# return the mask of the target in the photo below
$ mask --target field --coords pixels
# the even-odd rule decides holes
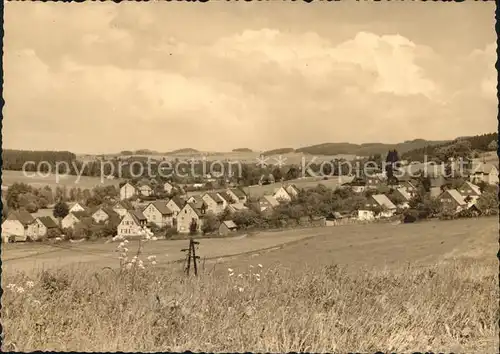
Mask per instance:
[[[99,177],[93,177],[81,176],[81,177],[69,175],[61,175],[57,177],[54,173],[46,177],[38,175],[33,177],[29,175],[24,175],[22,171],[18,171],[2,170],[2,186],[9,186],[16,182],[21,183],[19,182],[25,183],[37,188],[42,188],[47,185],[51,186],[54,190],[58,186],[65,186],[71,189],[71,187],[85,189],[91,189],[98,185],[102,186],[113,185],[118,186],[121,180],[117,179],[110,180],[106,179],[101,180]]]
[[[144,256],[155,254],[159,264],[140,269],[118,272],[114,244],[92,243],[48,245],[16,244],[3,246],[3,288],[7,290],[2,300],[2,323],[5,329],[4,350],[156,351],[269,352],[397,351],[494,352],[498,346],[498,264],[495,256],[498,249],[498,218],[482,218],[443,222],[433,221],[407,225],[377,224],[344,226],[261,233],[227,239],[202,239],[198,252],[201,257],[200,276],[187,278],[181,274],[181,264],[168,263],[183,258],[180,249],[187,246],[187,241],[157,241],[153,244],[145,243]],[[22,292],[17,289],[29,279],[35,281]],[[50,271],[43,273],[33,272],[33,268],[42,266]],[[129,247],[131,256],[137,246],[130,242]]]

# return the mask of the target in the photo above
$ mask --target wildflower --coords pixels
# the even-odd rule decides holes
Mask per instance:
[[[244,288],[240,287],[238,289],[239,292],[243,292],[244,290]]]
[[[33,281],[27,281],[26,284],[27,287],[30,288],[34,287],[34,285],[35,285]]]
[[[229,273],[229,277],[232,277],[234,274],[234,272],[230,272],[232,273]]]
[[[151,263],[152,265],[156,265],[157,264],[156,261],[153,260]]]
[[[154,235],[151,239],[152,241],[156,241],[157,239],[156,235],[155,237]]]
[[[242,274],[238,274],[238,277],[241,278],[244,276]]]
[[[24,293],[25,292],[24,288],[23,288],[19,286],[20,287],[17,287],[16,291],[19,293]]]
[[[258,267],[261,268],[263,267],[262,264],[258,264]]]
[[[254,266],[252,265],[250,265],[249,268],[254,268]]]
[[[7,285],[7,288],[11,290],[14,290],[16,288],[16,284],[11,283]]]
[[[152,255],[151,255],[146,258],[150,261],[154,261],[156,258],[156,256]]]
[[[228,269],[229,272],[233,272],[233,269],[229,268]]]
[[[126,244],[130,243],[129,242],[129,241],[125,239],[123,242]]]
[[[126,269],[131,269],[132,267],[132,263],[127,263],[126,265]]]

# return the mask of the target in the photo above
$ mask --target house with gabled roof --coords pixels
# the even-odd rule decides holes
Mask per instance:
[[[129,182],[126,182],[120,189],[120,200],[126,200],[136,196],[140,193],[139,192],[137,188]]]
[[[171,194],[174,189],[174,185],[168,181],[163,184],[163,189],[166,193]]]
[[[6,219],[2,224],[2,238],[3,242],[12,242],[27,241],[27,236],[28,226],[35,221],[32,215],[26,211],[21,210],[17,211],[10,212]]]
[[[69,213],[62,219],[61,224],[62,229],[73,228],[77,224],[81,222],[86,218],[92,217],[91,216],[88,211],[75,211],[77,212],[73,212]]]
[[[128,211],[130,210],[134,210],[134,209],[131,203],[127,200],[122,200],[117,202],[112,206],[112,210],[118,214],[121,217],[125,216]]]
[[[270,210],[280,205],[279,201],[274,198],[273,196],[269,195],[265,195],[260,198],[259,199],[259,203],[260,211],[263,211]]]
[[[393,193],[403,201],[398,205],[397,206],[401,208],[409,208],[409,203],[412,198],[412,197],[407,191],[405,188],[398,188],[393,191]]]
[[[145,183],[145,182],[141,184],[138,187],[139,194],[142,196],[147,197],[154,195],[154,191],[153,188],[150,183]]]
[[[461,210],[466,209],[468,205],[463,196],[455,189],[448,189],[440,194],[438,198],[442,202],[444,208],[457,212],[460,212]]]
[[[219,235],[224,236],[225,236],[233,232],[237,231],[238,228],[234,221],[230,220],[225,220],[227,221],[222,221],[219,227],[218,231]]]
[[[69,208],[69,212],[84,211],[88,210],[87,209],[85,206],[78,202],[73,202],[75,203],[70,203]]]
[[[186,203],[177,216],[176,220],[176,224],[178,233],[190,233],[192,223],[196,225],[196,232],[200,232],[203,223],[203,219],[206,214],[205,204],[202,204],[202,208],[198,208],[194,203]]]
[[[247,195],[241,189],[237,188],[231,188],[233,189],[228,189],[227,188],[226,193],[231,196],[234,202],[235,203],[239,202],[242,203],[246,203],[247,201]]]
[[[223,212],[224,210],[225,204],[223,199],[216,193],[205,193],[200,197],[207,206],[207,211],[211,212],[217,215]]]
[[[372,220],[376,218],[384,218],[391,217],[396,213],[397,208],[387,196],[383,194],[375,194],[367,198],[364,206],[358,210],[358,219],[363,220]],[[381,209],[380,213],[376,214],[373,210],[377,208]]]
[[[286,187],[281,186],[281,187],[275,189],[273,193],[273,197],[278,201],[285,202],[289,202],[293,199],[292,198],[285,188]]]
[[[132,211],[128,211],[126,215],[122,219],[119,224],[117,228],[117,235],[125,238],[132,237],[142,237],[146,233],[147,219],[141,211],[134,210]]]
[[[185,204],[187,202],[178,197],[174,197],[174,198],[169,199],[166,205],[173,213],[174,220],[175,218]]]
[[[91,216],[95,223],[105,223],[112,219],[112,218],[119,219],[120,215],[112,208],[107,206],[101,206],[97,208],[92,212]]]
[[[33,240],[37,240],[46,237],[48,234],[49,230],[54,229],[58,229],[58,226],[55,220],[49,216],[42,216],[35,218],[33,222],[28,225],[27,234],[28,237]]]
[[[295,198],[299,195],[299,191],[295,185],[291,184],[285,187],[286,192],[291,196],[289,197]]]
[[[159,227],[171,227],[173,224],[174,212],[167,207],[167,201],[163,200],[157,200],[152,202],[147,205],[143,211],[143,213],[149,223],[155,224]]]
[[[490,163],[475,162],[473,165],[470,176],[470,181],[474,183],[478,183],[483,182],[492,185],[498,185],[499,181],[499,173],[497,167]]]
[[[229,204],[227,207],[228,211],[232,213],[245,210],[249,210],[248,209],[244,204],[240,203],[232,203],[234,204]]]

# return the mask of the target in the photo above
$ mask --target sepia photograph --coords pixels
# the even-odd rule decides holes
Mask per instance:
[[[3,45],[1,288],[1,350],[16,352],[49,351],[100,352],[378,352],[496,353],[499,347],[499,189],[496,3],[480,1],[450,2],[268,1],[146,2],[4,2]]]

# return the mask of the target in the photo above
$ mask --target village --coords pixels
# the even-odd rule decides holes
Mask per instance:
[[[349,223],[390,221],[409,222],[415,221],[419,217],[412,214],[423,194],[430,200],[440,203],[440,215],[446,214],[450,218],[467,215],[474,216],[491,213],[478,205],[483,189],[498,185],[498,169],[492,164],[478,163],[467,177],[447,178],[435,171],[427,178],[411,177],[407,169],[400,178],[387,178],[386,173],[376,173],[371,176],[357,177],[339,185],[336,193],[348,193],[338,198],[355,201],[351,206],[318,210],[304,207],[307,190],[300,189],[291,181],[283,181],[271,192],[259,196],[251,195],[242,186],[187,193],[186,189],[194,187],[167,181],[159,185],[157,180],[142,179],[138,182],[127,181],[122,184],[116,197],[109,197],[102,204],[95,206],[86,205],[84,200],[69,203],[61,202],[63,210],[57,216],[55,211],[51,215],[35,216],[24,210],[15,210],[10,212],[2,224],[2,242],[15,242],[51,240],[80,240],[104,237],[135,238],[150,234],[158,238],[166,238],[177,235],[227,236],[236,232],[259,227],[259,222],[252,223],[247,221],[249,215],[269,221],[275,213],[287,214],[286,207],[300,206],[303,211],[292,211],[285,217],[274,215],[277,221],[261,227],[285,227],[332,226]],[[194,189],[201,188],[204,184],[197,184]]]

